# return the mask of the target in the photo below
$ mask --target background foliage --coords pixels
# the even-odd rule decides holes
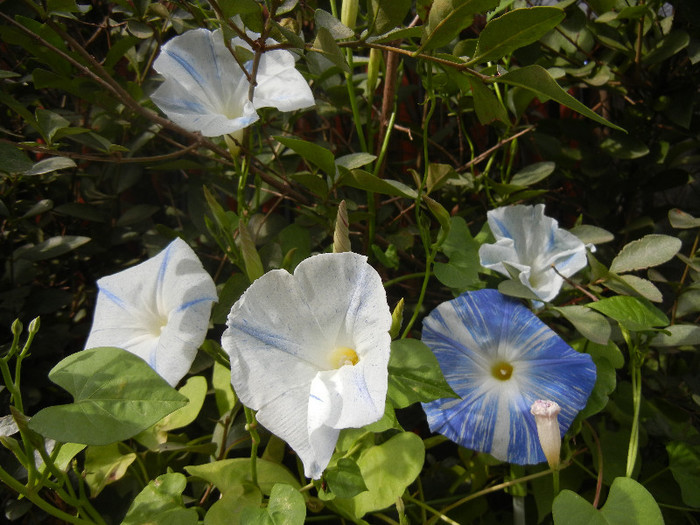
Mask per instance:
[[[528,523],[569,523],[572,507],[588,513],[594,500],[609,521],[629,493],[646,489],[660,507],[666,523],[696,523],[700,499],[700,437],[698,433],[700,272],[696,256],[700,229],[699,166],[700,5],[693,0],[568,0],[534,10],[521,0],[361,0],[356,20],[340,9],[352,2],[257,1],[27,0],[0,3],[0,244],[3,260],[0,282],[0,323],[5,350],[11,349],[13,321],[41,317],[41,327],[21,368],[24,412],[30,416],[47,406],[72,400],[46,378],[56,363],[84,347],[95,299],[95,281],[156,253],[170,239],[180,235],[193,246],[220,289],[210,334],[185,386],[200,404],[132,440],[87,448],[69,471],[84,476],[95,506],[110,523],[120,522],[138,493],[126,523],[143,523],[155,500],[180,520],[159,523],[215,522],[218,515],[277,523],[273,502],[259,515],[241,518],[234,480],[249,444],[242,416],[228,387],[228,372],[213,359],[229,308],[261,270],[293,267],[311,254],[330,248],[339,203],[347,205],[352,250],[368,255],[385,282],[391,307],[405,299],[404,336],[419,337],[420,319],[436,305],[466,290],[499,286],[500,278],[480,270],[477,251],[489,234],[484,227],[486,210],[507,204],[545,202],[548,214],[598,248],[577,283],[585,293],[570,289],[539,314],[573,346],[591,353],[598,367],[598,385],[573,432],[577,453],[562,474],[563,497],[552,506],[551,481],[546,476],[471,500],[448,512],[458,523],[500,523],[511,519],[514,498],[525,498]],[[317,107],[288,115],[265,109],[261,122],[250,129],[239,157],[232,157],[223,141],[189,133],[162,117],[148,97],[160,81],[150,68],[162,43],[191,28],[223,26],[235,14],[253,31],[264,31],[302,56],[296,65],[312,85]],[[421,409],[410,397],[398,413],[400,425],[426,439],[426,459],[402,517],[416,523],[427,520],[421,501],[440,509],[487,487],[544,469],[512,467],[446,442],[433,447]],[[46,514],[12,491],[1,492],[6,516],[21,523],[48,523]],[[306,494],[307,519],[361,518],[363,513]],[[590,298],[637,298],[632,314],[609,302],[595,308],[607,317],[588,323],[575,308]],[[414,439],[398,433],[361,460],[381,464],[388,450],[412,450]],[[640,453],[632,476],[639,484],[625,487],[629,435],[639,421]],[[271,441],[262,460],[270,479],[279,479],[282,456]],[[206,471],[207,456],[223,459],[231,446],[227,473]],[[0,457],[3,468],[22,478],[21,467],[7,450]],[[186,475],[211,482],[224,497],[216,500],[203,482],[186,484]],[[644,392],[635,415],[635,384]],[[664,246],[670,236],[681,240],[682,248]],[[0,391],[1,407],[9,406],[10,392]],[[372,512],[393,504],[363,503]],[[404,487],[418,475],[407,471]],[[648,516],[643,506],[629,515]],[[642,383],[636,384],[634,356]]]

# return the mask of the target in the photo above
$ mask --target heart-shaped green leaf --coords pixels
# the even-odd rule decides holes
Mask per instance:
[[[176,391],[141,358],[120,348],[98,347],[75,353],[62,360],[49,373],[50,379],[73,395],[75,401],[71,404],[51,406],[40,411],[29,421],[29,427],[44,436],[63,442],[80,443],[90,445],[105,445],[132,437],[187,403],[187,398]]]

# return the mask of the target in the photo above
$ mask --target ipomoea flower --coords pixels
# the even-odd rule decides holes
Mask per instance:
[[[185,32],[164,44],[153,68],[165,78],[164,82],[150,97],[162,109],[171,120],[189,131],[198,131],[209,137],[231,134],[242,130],[259,119],[255,109],[269,106],[288,111],[305,108],[314,105],[314,99],[306,80],[295,68],[293,55],[289,51],[277,49],[262,54],[256,76],[257,85],[252,103],[248,97],[250,84],[245,74],[225,44],[220,30],[212,31],[201,28]],[[248,47],[241,39],[233,39],[232,46]],[[251,62],[244,64],[250,73]]]
[[[488,453],[501,460],[519,464],[534,464],[546,460],[539,442],[534,416],[529,412],[534,400],[547,399],[556,402],[561,408],[559,422],[561,438],[579,411],[585,406],[596,379],[596,369],[589,355],[576,352],[529,310],[517,301],[489,289],[464,294],[453,300],[441,304],[424,320],[422,339],[435,353],[447,382],[462,399],[440,399],[423,405],[432,431],[438,432],[466,448]]]
[[[99,289],[93,323],[85,348],[110,346],[122,348],[142,358],[171,385],[175,386],[188,371],[207,332],[212,304],[218,299],[213,281],[187,243],[178,238],[173,241],[162,251],[152,258],[118,273],[97,280]]]
[[[222,339],[222,346],[230,354],[233,386],[242,403],[257,411],[258,422],[287,442],[302,460],[306,476],[318,480],[330,461],[340,429],[361,427],[379,420],[384,414],[388,380],[391,315],[380,277],[362,255],[347,252],[315,255],[301,262],[292,275],[283,270],[272,270],[255,281],[232,307]]]
[[[533,206],[518,205],[498,208],[487,212],[488,224],[496,240],[496,244],[485,244],[480,247],[479,254],[482,266],[518,280],[543,301],[551,301],[558,293],[564,281],[563,277],[569,277],[586,266],[587,262],[585,244],[571,233],[558,227],[557,221],[544,215],[544,204]]]

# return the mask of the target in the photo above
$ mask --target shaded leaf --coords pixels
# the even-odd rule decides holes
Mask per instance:
[[[565,17],[564,11],[556,7],[538,6],[529,8],[515,9],[506,13],[498,18],[491,20],[480,33],[475,56],[469,63],[481,63],[489,61],[496,61],[518,49],[537,41],[560,23]]]
[[[611,332],[611,327],[609,321],[602,315],[582,305],[569,305],[571,306],[555,307],[553,308],[562,314],[565,318],[571,322],[574,326],[584,337],[596,343],[603,345],[607,345]]]
[[[497,79],[500,82],[514,86],[521,87],[533,92],[538,96],[551,99],[599,123],[615,129],[622,130],[620,127],[610,122],[594,112],[562,89],[545,69],[538,65],[528,65],[508,72]]]
[[[423,28],[421,48],[429,50],[444,46],[457,37],[461,30],[471,25],[474,14],[482,13],[498,5],[499,0],[434,0],[431,6],[428,19]]]

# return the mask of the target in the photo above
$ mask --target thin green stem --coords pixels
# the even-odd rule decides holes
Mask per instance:
[[[553,494],[555,498],[559,493],[560,491],[560,481],[559,470],[557,469],[558,470],[553,470],[552,474],[553,488]]]
[[[424,165],[423,176],[416,196],[415,203],[416,223],[418,226],[426,255],[426,266],[423,280],[419,296],[411,317],[401,337],[402,339],[407,337],[420,312],[425,296],[432,271],[432,264],[437,253],[438,243],[431,246],[430,231],[427,231],[421,216],[421,204],[423,197],[423,192],[426,185],[429,172],[429,150],[428,146],[429,126],[430,122],[435,110],[435,96],[432,90],[432,69],[428,66],[426,77],[426,99],[424,109],[424,116],[422,124],[423,161]]]
[[[505,482],[479,491],[469,495],[441,509],[441,513],[447,513],[448,511],[458,507],[472,500],[491,493],[499,491],[511,486],[526,482],[548,475],[552,472],[552,468],[547,470]],[[434,523],[438,518],[434,517],[425,524],[430,525]],[[568,466],[569,465],[561,464],[560,470]]]
[[[422,509],[422,510],[430,512],[434,516],[432,520],[438,519],[450,524],[451,525],[459,525],[459,523],[446,516],[445,513],[438,510],[434,508],[420,500],[413,497],[407,494],[404,497],[406,500],[416,505]]]
[[[91,520],[86,520],[76,516],[67,513],[55,507],[40,497],[38,493],[28,489],[3,469],[0,466],[0,481],[19,494],[26,498],[39,508],[49,514],[65,522],[77,525],[93,525],[96,523]]]
[[[244,406],[244,410],[246,418],[246,428],[250,434],[251,440],[251,481],[254,486],[258,487],[257,466],[257,452],[260,439],[257,429],[257,422],[255,418],[255,414],[253,410]]]

